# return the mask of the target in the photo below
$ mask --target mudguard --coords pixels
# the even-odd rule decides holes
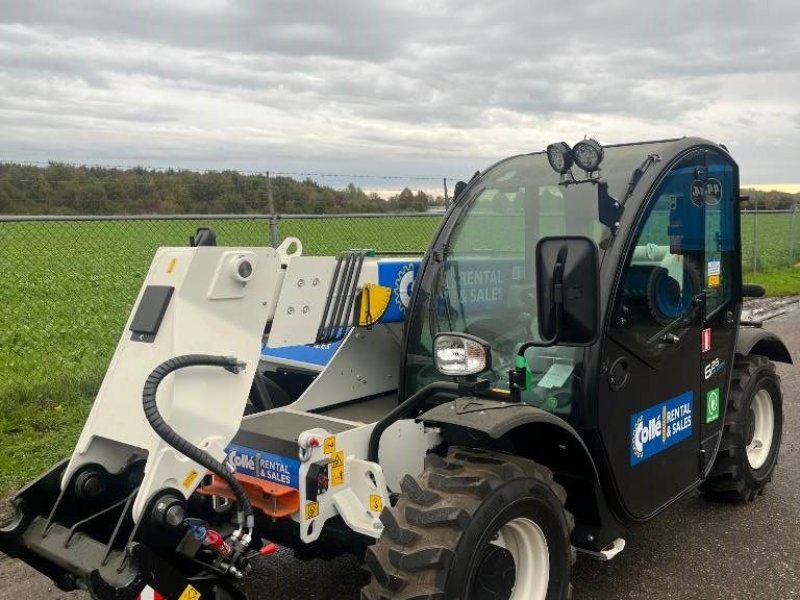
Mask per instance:
[[[736,346],[736,354],[743,356],[754,354],[764,356],[774,361],[793,364],[791,355],[787,347],[781,339],[774,333],[759,327],[740,327],[737,337]]]
[[[592,454],[581,436],[566,422],[556,415],[539,408],[525,404],[482,399],[473,397],[463,397],[441,404],[418,416],[417,420],[428,426],[441,426],[444,439],[451,443],[462,444],[492,445],[495,440],[497,448],[525,456],[550,468],[567,490],[570,510],[575,517],[576,523],[572,541],[576,547],[593,552],[604,551],[621,533],[618,522],[609,510]]]

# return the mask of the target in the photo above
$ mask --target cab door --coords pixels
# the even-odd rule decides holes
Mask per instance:
[[[723,272],[729,289],[731,255],[722,256],[720,248],[730,241],[713,233],[706,218],[706,200],[723,202],[724,187],[734,188],[728,176],[725,185],[709,172],[709,150],[696,149],[677,162],[668,172],[647,201],[626,255],[603,345],[602,374],[599,385],[598,422],[609,465],[623,506],[634,519],[648,518],[685,491],[697,485],[707,464],[702,459],[702,441],[718,433],[718,417],[711,428],[706,428],[706,383],[703,360],[708,354],[708,339],[714,337],[713,328],[707,326],[711,308],[716,323],[720,324],[729,307],[722,291]],[[718,371],[708,381],[721,382]]]

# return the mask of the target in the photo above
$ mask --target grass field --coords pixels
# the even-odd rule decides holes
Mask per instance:
[[[58,459],[70,453],[155,249],[159,246],[186,245],[188,237],[198,225],[214,225],[220,244],[263,246],[269,242],[268,222],[240,219],[213,223],[194,221],[150,221],[51,223],[0,223],[0,439],[4,452],[0,454],[0,491],[11,489],[32,478]],[[369,247],[392,252],[423,251],[438,224],[438,217],[284,220],[280,224],[281,236],[295,235],[303,240],[305,254],[331,254],[350,247]],[[771,293],[782,295],[800,293],[800,268],[789,268],[789,217],[782,215],[759,215],[759,268],[770,271],[746,276],[747,280],[765,284]],[[752,223],[746,216],[743,223],[743,263],[751,265]]]

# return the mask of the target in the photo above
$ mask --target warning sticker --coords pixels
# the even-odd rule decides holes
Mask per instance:
[[[383,501],[381,495],[370,495],[370,499],[369,502],[370,506],[370,510],[377,513],[382,511],[383,507]]]
[[[200,600],[201,596],[200,592],[189,583],[185,589],[180,596],[178,600]]]
[[[188,474],[183,481],[183,487],[189,489],[196,479],[198,475],[197,471],[193,470],[188,473]]]
[[[319,502],[308,502],[305,507],[305,519],[310,520],[319,517]]]
[[[339,451],[332,454],[331,475],[331,485],[335,487],[344,483],[345,477],[344,473],[345,463],[344,451]]]
[[[718,258],[712,258],[707,262],[708,287],[715,288],[720,286],[721,262]]]
[[[328,455],[332,454],[336,452],[336,440],[335,436],[331,436],[324,439],[324,455]]]

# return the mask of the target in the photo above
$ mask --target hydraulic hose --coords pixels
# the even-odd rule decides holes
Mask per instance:
[[[175,371],[192,366],[215,366],[224,368],[237,375],[247,365],[236,358],[210,355],[193,354],[174,357],[164,362],[154,369],[146,380],[142,393],[144,411],[150,425],[160,438],[177,451],[193,460],[224,480],[231,488],[239,504],[238,519],[240,527],[252,531],[254,524],[253,507],[242,486],[227,467],[205,451],[195,446],[177,433],[163,418],[158,409],[156,397],[158,387],[165,377]]]

